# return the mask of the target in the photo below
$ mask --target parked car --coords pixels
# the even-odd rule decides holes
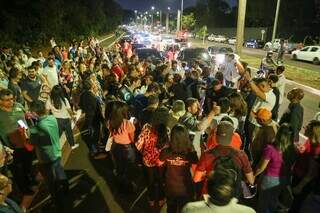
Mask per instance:
[[[251,39],[247,40],[244,44],[244,46],[250,48],[254,48],[259,49],[264,47],[264,41],[263,41],[259,39]]]
[[[207,39],[209,40],[207,41],[214,41],[215,37],[217,37],[217,35],[212,34],[210,35],[209,35]]]
[[[164,58],[158,50],[153,48],[138,48],[140,49],[135,49],[135,54],[137,54],[139,58],[140,59],[144,60],[146,59],[150,59],[154,62],[161,60],[161,61],[165,59]]]
[[[162,42],[164,46],[169,45],[171,45],[175,43],[174,39],[175,41],[175,39],[173,35],[165,34],[161,36],[161,42]]]
[[[138,43],[134,43],[133,45],[132,43],[132,48],[133,50],[142,48],[146,48],[147,47],[143,44]]]
[[[320,63],[320,46],[307,46],[301,49],[302,50],[297,50],[293,51],[291,55],[293,60],[300,60],[312,62],[314,64],[319,65]]]
[[[178,56],[177,59],[181,61],[185,61],[190,65],[196,60],[200,60],[204,62],[210,67],[213,65],[211,56],[209,54],[208,50],[204,48],[185,48],[180,51]]]
[[[227,41],[227,38],[226,37],[222,35],[219,35],[213,38],[215,39],[212,41],[223,43]]]
[[[241,58],[236,54],[235,54],[233,49],[231,47],[227,46],[220,47],[216,46],[209,46],[208,49],[209,55],[212,57],[213,61],[216,65],[220,65],[224,63],[226,54],[234,53],[233,54],[235,55],[235,59],[239,60],[237,59]]]
[[[233,38],[230,38],[227,40],[228,44],[233,45],[235,45],[236,41],[236,37],[231,37]]]

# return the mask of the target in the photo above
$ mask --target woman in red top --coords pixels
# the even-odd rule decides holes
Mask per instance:
[[[125,102],[119,101],[115,101],[108,104],[107,106],[105,115],[107,124],[110,134],[113,138],[113,143],[111,148],[111,152],[116,166],[117,176],[119,183],[123,189],[133,189],[134,185],[135,185],[132,180],[135,173],[135,163],[136,159],[134,147],[133,147],[135,127],[133,123],[127,119],[128,115],[128,106]]]
[[[293,179],[292,183],[294,196],[294,200],[290,210],[290,212],[300,212],[301,205],[307,196],[311,191],[313,187],[313,181],[315,177],[319,174],[319,168],[316,159],[318,159],[320,155],[320,121],[312,120],[308,125],[306,129],[305,134],[308,138],[304,144],[298,143],[295,144],[299,153],[300,153],[296,162],[293,169]]]
[[[156,201],[159,201],[159,206],[163,206],[165,197],[164,187],[163,172],[163,168],[157,164],[161,150],[165,148],[168,143],[168,139],[166,123],[167,123],[169,116],[169,111],[166,107],[161,107],[156,110],[152,116],[151,124],[145,124],[138,138],[136,145],[137,149],[141,152],[144,166],[146,170],[148,183],[148,187],[149,205],[154,208]]]

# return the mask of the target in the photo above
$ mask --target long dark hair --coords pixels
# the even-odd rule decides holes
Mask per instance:
[[[59,85],[55,85],[52,89],[50,95],[51,102],[56,109],[61,109],[62,107],[62,103],[66,105],[65,98],[62,87]]]
[[[190,140],[188,130],[182,125],[178,124],[174,126],[171,131],[170,144],[170,148],[173,153],[180,154],[186,154],[192,151],[193,151],[193,146]]]
[[[123,122],[124,119],[127,119],[128,115],[128,106],[125,102],[121,101],[112,101],[108,107],[109,109],[105,111],[108,112],[105,116],[106,116],[106,121],[109,122],[109,127],[111,132],[117,132],[121,131],[120,127]]]
[[[169,140],[167,129],[167,124],[169,117],[169,110],[165,107],[160,107],[153,113],[151,121],[151,125],[154,132],[155,131],[158,137],[156,148],[161,149],[167,144],[168,144]]]

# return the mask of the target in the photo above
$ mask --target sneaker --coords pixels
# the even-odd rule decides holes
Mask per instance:
[[[79,147],[79,144],[75,144],[70,148],[73,150]]]

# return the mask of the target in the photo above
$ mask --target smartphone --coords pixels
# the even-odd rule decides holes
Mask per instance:
[[[130,117],[129,121],[130,119],[130,122],[135,123],[136,119],[135,117]]]
[[[18,120],[17,122],[20,127],[26,129],[28,129],[28,127],[24,122],[23,120]]]

